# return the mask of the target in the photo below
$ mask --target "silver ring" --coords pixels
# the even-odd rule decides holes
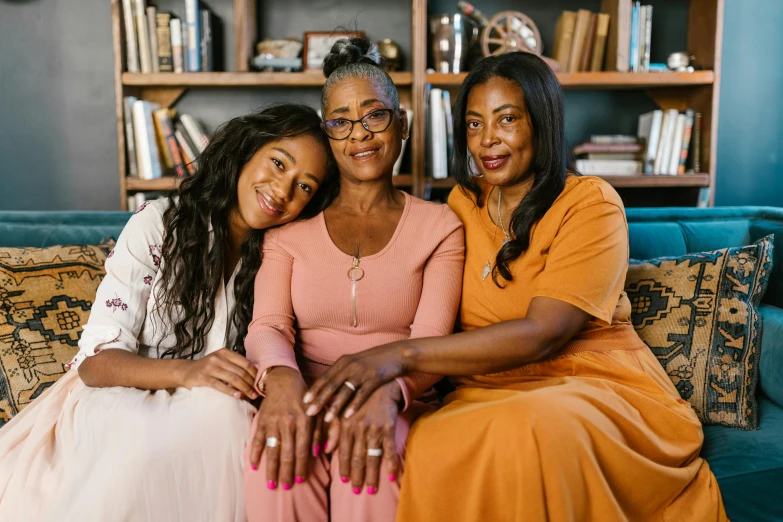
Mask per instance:
[[[370,457],[381,457],[383,454],[383,450],[380,448],[371,448],[367,450],[367,455]]]
[[[279,439],[275,437],[266,437],[266,447],[272,448],[277,447],[279,443]]]
[[[356,387],[349,381],[345,381],[343,384],[349,388],[353,392],[357,391],[356,390]]]

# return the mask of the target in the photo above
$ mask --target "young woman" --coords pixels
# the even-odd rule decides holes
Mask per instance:
[[[246,342],[248,358],[259,368],[259,387],[265,395],[251,430],[252,440],[246,472],[246,493],[249,521],[369,522],[394,520],[399,489],[397,477],[409,423],[423,410],[414,399],[440,378],[432,375],[412,375],[380,387],[350,420],[338,421],[326,415],[330,436],[322,448],[322,432],[303,408],[302,400],[306,385],[342,356],[396,340],[442,335],[452,331],[459,300],[464,251],[462,225],[449,207],[421,201],[393,188],[392,170],[409,128],[392,79],[379,67],[380,57],[376,47],[360,37],[336,43],[323,66],[327,78],[322,97],[323,126],[340,170],[340,192],[328,208],[313,220],[297,222],[267,234],[264,244],[264,262],[257,277],[255,307]],[[352,389],[352,382],[343,382],[345,390]]]
[[[314,414],[327,405],[334,416],[348,403],[347,417],[380,385],[411,371],[450,375],[456,387],[440,410],[416,422],[409,442],[398,520],[408,522],[474,520],[510,521],[627,520],[639,521],[672,520],[717,521],[726,519],[717,482],[699,453],[703,438],[700,423],[687,402],[682,401],[658,361],[636,334],[630,322],[631,307],[623,288],[629,249],[623,205],[616,192],[600,178],[579,176],[570,171],[562,91],[554,74],[540,58],[525,52],[484,59],[466,78],[455,103],[455,173],[460,186],[452,192],[448,203],[465,224],[466,258],[460,314],[462,332],[447,337],[398,341],[342,359],[312,385],[305,399]],[[357,389],[354,397],[348,397],[341,384],[347,380]],[[470,160],[478,167],[478,176],[471,177]]]
[[[243,341],[252,312],[255,273],[261,263],[260,248],[264,229],[320,212],[328,195],[335,180],[332,155],[315,110],[299,105],[282,105],[229,121],[218,132],[199,159],[198,173],[183,182],[178,198],[145,203],[130,219],[106,262],[106,275],[99,288],[70,371],[50,389],[0,431],[0,521],[111,521],[245,521],[242,479],[242,455],[255,408],[245,400],[258,398],[253,388],[256,371],[244,356]]]

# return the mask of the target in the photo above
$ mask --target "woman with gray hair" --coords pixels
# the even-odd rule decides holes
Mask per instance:
[[[322,96],[323,129],[328,137],[340,172],[339,192],[327,209],[313,219],[296,226],[285,226],[265,236],[262,267],[257,276],[254,311],[245,344],[248,358],[258,369],[257,389],[265,397],[252,425],[245,474],[246,501],[249,521],[391,521],[395,519],[403,451],[410,424],[427,406],[414,400],[440,379],[430,374],[411,374],[378,387],[360,409],[343,412],[339,418],[331,410],[315,416],[303,403],[306,388],[341,357],[400,340],[444,335],[452,332],[460,296],[464,249],[462,225],[448,206],[428,203],[395,189],[391,173],[408,133],[408,122],[392,79],[379,67],[380,57],[377,48],[361,37],[337,41],[323,64],[327,79]],[[349,380],[341,384],[340,395],[351,395],[357,388]]]

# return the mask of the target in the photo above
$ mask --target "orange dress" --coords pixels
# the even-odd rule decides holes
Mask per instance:
[[[593,320],[553,358],[497,374],[456,378],[457,390],[449,395],[441,409],[416,421],[410,435],[397,520],[401,522],[474,521],[719,521],[726,520],[718,485],[706,462],[699,457],[703,436],[701,426],[689,404],[682,400],[657,360],[636,334],[630,322],[630,302],[622,290],[628,262],[628,232],[622,203],[616,192],[600,178],[568,176],[564,191],[532,230],[530,249],[510,266],[515,279],[500,290],[489,278],[481,280],[483,267],[497,252],[503,235],[487,214],[497,209],[491,203],[480,209],[457,188],[450,195],[449,204],[465,224],[466,257],[460,318],[464,331],[525,316],[532,297],[543,296],[565,301],[589,313]]]

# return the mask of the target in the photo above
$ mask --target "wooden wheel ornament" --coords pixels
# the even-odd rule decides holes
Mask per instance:
[[[520,51],[529,52],[541,56],[542,48],[542,41],[538,28],[530,18],[521,12],[513,11],[502,11],[492,17],[482,34],[481,39],[482,51],[485,57],[498,55],[511,52]]]

